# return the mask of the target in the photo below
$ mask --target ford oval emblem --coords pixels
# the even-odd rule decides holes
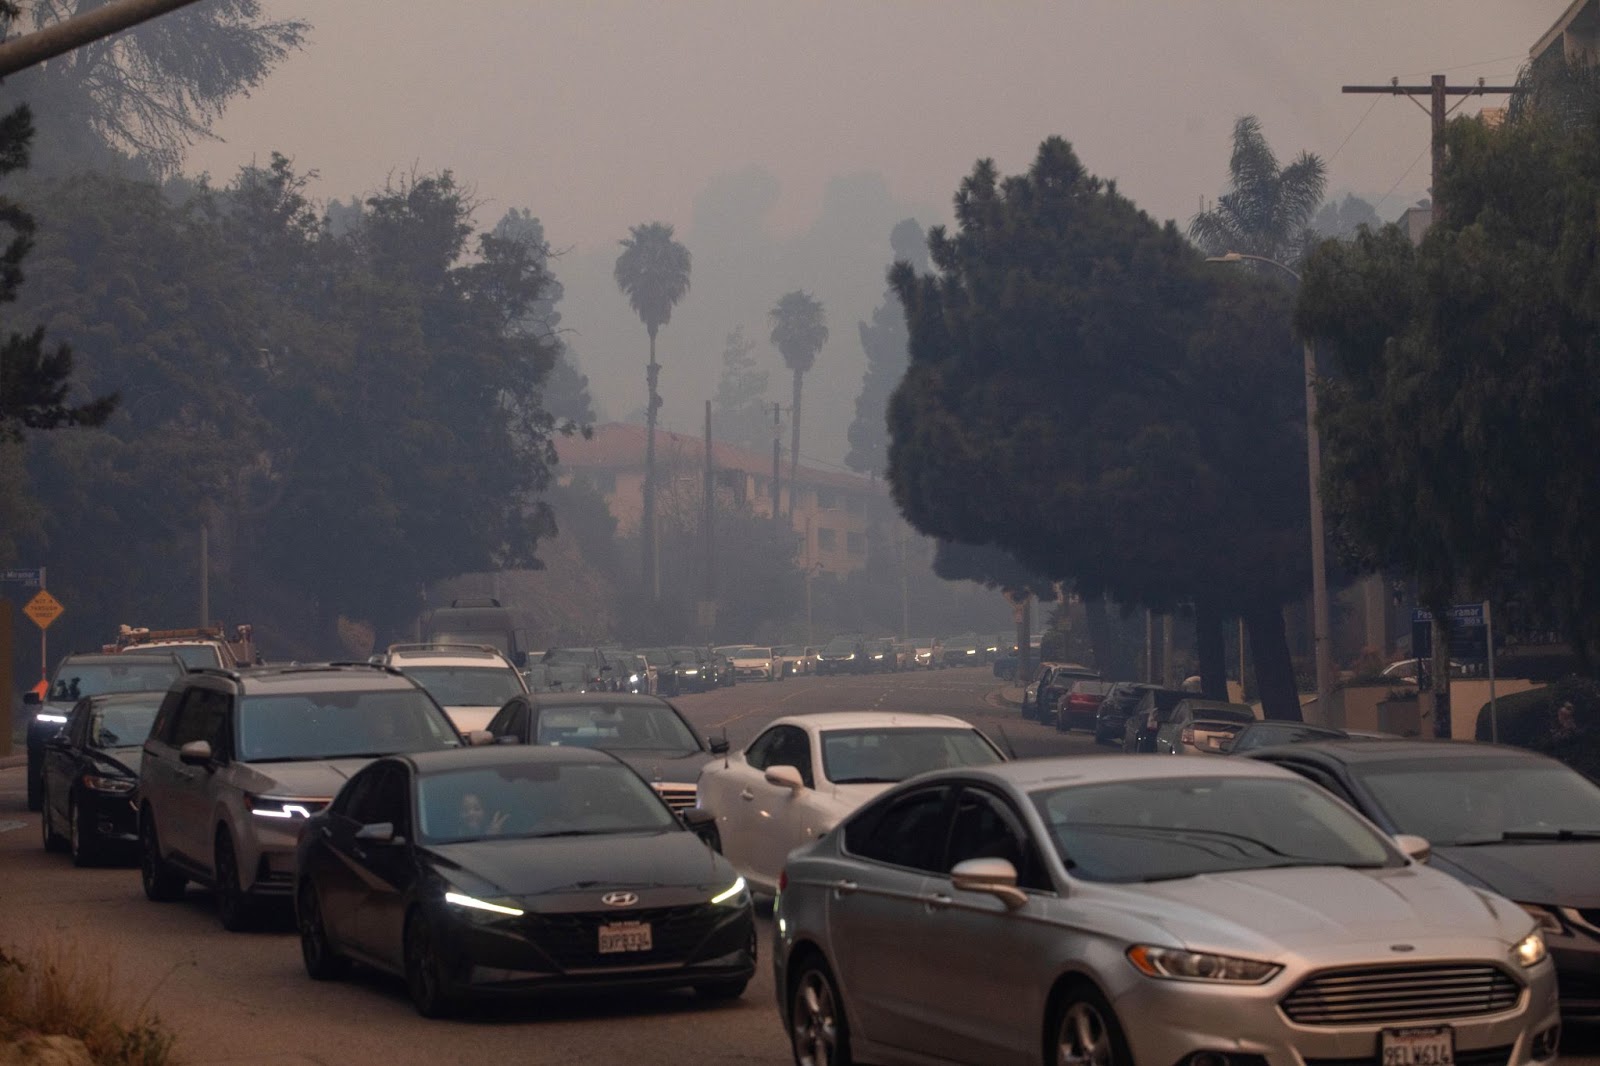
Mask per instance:
[[[610,892],[601,897],[601,902],[607,906],[618,907],[627,907],[636,904],[640,898],[634,892]]]

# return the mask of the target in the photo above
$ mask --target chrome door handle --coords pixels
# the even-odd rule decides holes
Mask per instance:
[[[951,905],[954,901],[952,897],[942,894],[937,894],[925,898],[925,906],[930,911],[934,911],[941,910]]]
[[[740,798],[747,801],[753,801],[756,797],[752,790],[745,788],[740,795]]]
[[[853,893],[858,890],[858,884],[850,880],[841,879],[835,882],[833,889],[836,898]]]

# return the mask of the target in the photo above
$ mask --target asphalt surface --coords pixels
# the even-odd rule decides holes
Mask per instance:
[[[740,1001],[710,1005],[687,992],[513,1004],[479,1010],[460,1020],[428,1021],[415,1014],[400,981],[360,970],[342,983],[315,983],[305,975],[287,908],[260,932],[232,935],[221,930],[208,894],[194,888],[180,904],[156,905],[143,899],[136,867],[75,870],[67,858],[42,851],[38,816],[26,811],[22,768],[0,766],[0,951],[51,941],[88,968],[113,972],[115,985],[129,1004],[148,1003],[179,1038],[178,1053],[187,1063],[294,1066],[306,1064],[587,1064],[624,1062],[778,1064],[792,1061],[775,1009],[769,963],[770,917],[760,919],[763,956],[755,978]],[[675,700],[699,731],[744,745],[775,717],[830,709],[959,714],[1022,757],[1095,751],[1085,734],[1064,735],[1021,720],[987,670],[962,669],[864,677],[808,678],[738,686]],[[1568,1040],[1562,1061],[1600,1065],[1600,1029]]]

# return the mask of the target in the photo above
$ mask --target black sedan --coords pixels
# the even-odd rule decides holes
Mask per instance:
[[[526,744],[594,748],[613,753],[645,778],[673,810],[681,812],[697,806],[697,784],[702,766],[714,755],[727,751],[725,741],[702,742],[676,708],[665,700],[650,695],[592,694],[569,696],[542,694],[511,699],[490,722],[487,729],[499,740],[511,739]]]
[[[337,978],[352,959],[404,977],[418,1012],[431,1017],[449,1014],[468,996],[501,996],[553,991],[689,986],[710,999],[740,996],[755,969],[756,944],[751,895],[733,867],[687,827],[695,815],[676,816],[632,769],[604,752],[578,748],[511,745],[381,758],[355,775],[301,833],[296,872],[296,910],[305,967],[314,979]]]
[[[142,745],[165,696],[165,690],[85,697],[74,705],[61,732],[43,744],[41,830],[45,849],[50,851],[69,850],[77,866],[89,865],[111,857],[132,857],[138,842],[137,809],[134,802]]]
[[[1432,865],[1469,884],[1517,901],[1538,923],[1556,967],[1562,1014],[1570,1020],[1600,1020],[1600,786],[1555,760],[1520,749],[1482,744],[1411,740],[1348,740],[1301,743],[1255,751],[1247,755],[1297,772],[1332,791],[1391,834],[1414,834],[1432,843]]]

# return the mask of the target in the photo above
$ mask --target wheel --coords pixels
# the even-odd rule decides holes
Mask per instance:
[[[168,902],[183,898],[187,878],[175,871],[161,858],[158,838],[151,811],[146,807],[141,813],[141,878],[144,892],[148,900],[156,902]]]
[[[427,1018],[443,1018],[453,1013],[455,1005],[438,958],[434,935],[428,920],[421,913],[415,913],[407,920],[404,947],[405,975],[409,993],[417,1012]]]
[[[307,877],[301,883],[296,900],[296,914],[303,962],[307,973],[313,979],[326,981],[339,979],[349,971],[350,961],[334,949],[328,938],[320,907],[320,898],[313,882]]]
[[[91,835],[85,835],[79,815],[79,807],[76,800],[69,800],[68,819],[68,838],[70,852],[75,865],[81,867],[97,865],[101,858],[101,843]]]
[[[791,1042],[796,1066],[849,1066],[851,1059],[847,1021],[831,972],[820,957],[814,957],[804,963],[794,983],[790,1014]]]
[[[1055,728],[1058,733],[1068,733],[1072,731],[1071,717],[1058,709],[1055,719]]]
[[[42,804],[40,814],[43,847],[46,852],[57,853],[67,850],[67,840],[56,831],[48,804]]]
[[[1124,1035],[1112,1009],[1096,989],[1084,982],[1069,986],[1052,1014],[1048,1034],[1047,1062],[1060,1066],[1132,1066],[1133,1060]]]
[[[743,995],[748,983],[748,978],[705,983],[695,985],[694,990],[699,997],[714,1001],[724,1001],[736,999]]]
[[[242,888],[235,848],[228,831],[220,828],[214,846],[214,890],[221,924],[227,931],[245,931],[253,926],[256,908],[254,899]]]

